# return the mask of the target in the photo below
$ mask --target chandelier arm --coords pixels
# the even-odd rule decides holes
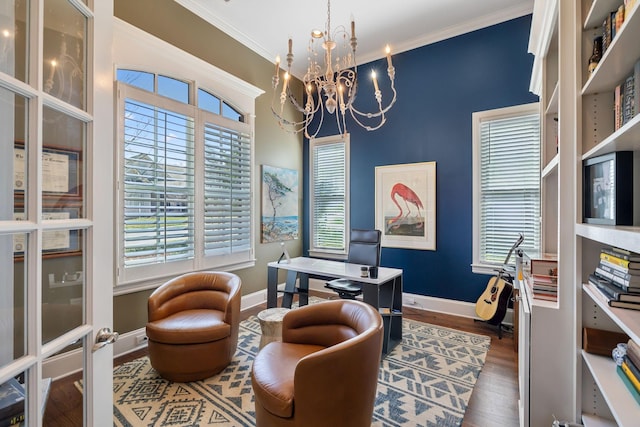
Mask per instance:
[[[397,93],[393,84],[392,83],[391,90],[392,88],[393,97],[387,106],[383,109],[382,108],[378,111],[374,113],[369,112],[369,113],[362,112],[360,111],[352,105],[351,106],[350,110],[354,113],[362,117],[372,118],[382,116],[391,109],[391,107],[395,104],[397,97]]]

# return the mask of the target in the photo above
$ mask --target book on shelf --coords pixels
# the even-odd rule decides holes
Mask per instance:
[[[0,386],[0,426],[8,426],[24,420],[24,415],[25,395],[23,386],[16,378],[11,378]],[[19,419],[22,413],[23,418]]]
[[[615,294],[605,285],[608,281],[592,273],[589,277],[589,281],[598,291],[606,301],[610,307],[631,309],[634,310],[640,310],[640,301],[636,301],[632,299],[627,299],[631,296],[624,297],[628,300],[621,300],[619,299],[622,294]]]
[[[615,247],[606,247],[601,249],[601,252],[617,257],[624,260],[635,262],[640,262],[640,254],[634,252],[619,248]],[[640,75],[640,59],[636,64],[639,70]]]
[[[4,427],[17,425],[21,425],[25,420],[25,396],[24,385],[14,378],[13,378],[0,386],[0,427]],[[41,413],[44,414],[52,382],[52,378],[42,379],[42,386]],[[13,402],[16,401],[8,406],[13,409],[3,412],[8,408],[6,404]],[[4,388],[9,382],[11,388]],[[4,415],[10,413],[12,415]]]
[[[632,293],[640,293],[640,276],[626,273],[618,267],[609,264],[604,261],[601,261],[595,271],[598,276],[603,277],[612,281],[618,286],[620,286],[624,291]]]
[[[636,262],[627,260],[601,251],[600,258],[602,260],[604,260],[611,264],[619,266],[629,270],[630,274],[632,270],[640,270],[640,262]],[[640,271],[635,271],[634,274],[640,274]]]
[[[628,362],[627,363],[628,357],[627,359],[626,356],[621,365],[621,367],[624,373],[630,381],[638,393],[640,393],[640,379],[635,375]]]
[[[636,115],[640,113],[640,58],[634,65],[633,73],[634,81],[633,102],[634,108],[634,112]],[[636,260],[640,261],[640,258]],[[639,255],[635,254],[637,256]]]
[[[603,259],[600,259],[598,267],[616,276],[626,280],[631,281],[635,283],[640,283],[640,270],[635,270],[623,267],[617,264],[615,264]]]
[[[640,403],[640,393],[639,393],[631,382],[631,381],[627,376],[623,370],[621,366],[616,365],[616,371],[628,390],[639,405]]]
[[[635,116],[634,105],[634,88],[635,84],[634,79],[634,74],[626,78],[623,86],[622,103],[622,125],[624,125],[630,121]]]
[[[622,127],[622,106],[623,102],[622,98],[623,94],[623,88],[621,84],[617,84],[614,89],[614,130],[616,131]]]
[[[636,367],[640,367],[640,346],[634,342],[632,338],[627,341],[627,355],[631,361]]]
[[[640,310],[640,303],[635,302],[621,301],[609,300],[608,303],[609,307],[620,308],[635,310]]]
[[[635,385],[636,382],[640,387],[640,370],[638,367],[631,359],[626,353],[623,358],[623,364],[624,362],[627,366],[629,370],[631,375],[629,376],[631,377]]]
[[[625,293],[621,288],[617,286],[611,281],[605,278],[601,277],[594,273],[591,273],[588,278],[589,282],[596,286],[608,299],[616,301],[620,300],[621,295]]]

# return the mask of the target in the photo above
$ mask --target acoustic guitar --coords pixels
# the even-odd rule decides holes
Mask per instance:
[[[483,320],[496,325],[501,323],[506,314],[508,303],[513,291],[513,285],[504,279],[506,269],[505,267],[508,263],[512,253],[523,241],[524,238],[521,233],[517,240],[510,249],[503,265],[496,276],[492,277],[489,281],[485,291],[481,294],[476,303],[476,314]]]
[[[491,278],[485,290],[476,303],[476,314],[483,320],[491,324],[499,324],[504,318],[506,314],[509,299],[512,293],[513,286],[498,275]]]

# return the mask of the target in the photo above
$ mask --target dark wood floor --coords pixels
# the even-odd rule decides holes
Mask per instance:
[[[475,387],[468,406],[463,423],[463,427],[512,427],[519,425],[517,402],[518,398],[517,381],[517,355],[514,350],[514,341],[511,333],[503,333],[503,339],[498,339],[495,327],[470,319],[405,307],[402,313],[406,318],[466,331],[492,336],[491,344],[486,361]],[[78,376],[71,376],[54,382],[48,400],[44,424],[48,427],[61,427],[82,426],[82,396],[73,384]],[[115,359],[115,365],[146,355],[146,348]],[[256,314],[266,306],[262,305],[243,311],[242,319]]]

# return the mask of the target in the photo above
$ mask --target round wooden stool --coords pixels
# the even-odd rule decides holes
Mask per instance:
[[[259,312],[257,316],[260,322],[261,330],[262,333],[260,343],[260,348],[262,348],[268,343],[274,341],[281,341],[282,337],[282,322],[284,315],[291,309],[275,307],[277,308],[270,308]]]

